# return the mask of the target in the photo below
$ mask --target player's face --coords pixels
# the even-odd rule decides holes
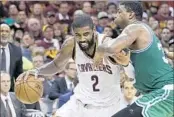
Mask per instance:
[[[0,79],[1,84],[1,88],[0,89],[1,89],[1,93],[5,93],[9,92],[11,84],[10,77],[9,75],[5,74],[4,73],[1,77],[1,81]]]
[[[125,81],[123,90],[124,96],[125,98],[129,100],[132,100],[134,97],[136,93],[136,89],[134,87],[132,82],[126,82]]]
[[[122,27],[126,25],[124,24],[127,24],[129,20],[129,11],[128,13],[124,5],[119,5],[117,12],[115,16],[115,18],[114,22],[118,25]]]
[[[77,42],[83,51],[86,51],[90,49],[90,48],[94,43],[93,34],[94,36],[94,30],[89,27],[90,26],[84,26],[86,27],[76,28],[75,27],[74,32],[75,38]]]
[[[10,37],[10,28],[6,26],[1,26],[0,29],[0,37],[1,35],[0,40],[0,44],[5,45],[7,44]]]

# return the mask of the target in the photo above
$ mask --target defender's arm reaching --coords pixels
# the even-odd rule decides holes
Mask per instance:
[[[141,27],[141,25],[136,24],[132,24],[128,26],[127,26],[117,38],[115,39],[110,40],[106,43],[104,43],[97,48],[98,52],[104,52],[106,54],[113,55],[119,53],[124,49],[130,47],[130,45],[131,45],[137,40],[139,36],[142,32],[145,29]]]

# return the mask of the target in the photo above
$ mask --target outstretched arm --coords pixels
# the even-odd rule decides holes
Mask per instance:
[[[74,45],[74,38],[70,37],[72,38],[66,40],[63,45],[62,48],[57,56],[54,60],[49,63],[44,65],[39,68],[37,68],[37,74],[39,75],[50,76],[60,72],[63,70],[66,64],[72,56]]]
[[[122,31],[122,33],[115,39],[113,39],[106,42],[108,43],[104,43],[98,47],[98,52],[105,52],[103,53],[111,55],[115,54],[120,53],[120,51],[124,49],[129,47],[131,44],[135,42],[140,35],[144,29],[140,26],[142,25],[136,24],[132,24],[128,26]]]

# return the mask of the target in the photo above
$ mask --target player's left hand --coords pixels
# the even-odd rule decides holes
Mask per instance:
[[[116,55],[113,56],[117,63],[118,64],[125,66],[127,66],[129,64],[130,60],[130,51],[127,51],[127,52],[123,50],[121,52],[116,54]]]

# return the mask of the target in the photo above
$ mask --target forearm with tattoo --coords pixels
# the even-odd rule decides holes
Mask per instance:
[[[131,25],[124,29],[122,33],[115,39],[110,40],[105,43],[104,43],[98,47],[98,52],[105,52],[103,53],[111,55],[115,54],[120,53],[120,51],[124,49],[129,47],[133,42],[135,42],[141,32],[141,27],[139,25],[131,24]]]
[[[99,46],[97,50],[99,51],[97,52],[103,52],[107,55],[111,55],[121,52],[121,50],[125,49],[119,46],[120,41],[121,39],[121,43],[125,43],[123,44],[128,45],[126,44],[128,40],[128,35],[122,35],[124,34],[121,35],[116,39],[109,40],[108,42],[103,44]]]

